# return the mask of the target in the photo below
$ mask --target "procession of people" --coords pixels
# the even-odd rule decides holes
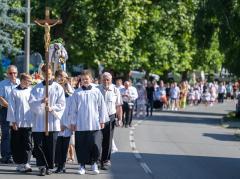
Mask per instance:
[[[9,66],[7,72],[8,78],[0,82],[1,118],[1,163],[8,164],[15,163],[17,172],[31,172],[32,170],[30,161],[32,156],[36,159],[36,166],[38,167],[40,176],[49,175],[53,173],[65,173],[70,141],[70,137],[74,137],[74,143],[77,161],[79,165],[77,173],[81,175],[85,174],[85,165],[91,165],[93,174],[99,174],[99,167],[103,170],[108,170],[111,165],[112,142],[115,124],[122,120],[122,97],[119,89],[112,84],[112,77],[110,73],[106,72],[102,74],[102,84],[98,86],[92,83],[93,79],[91,71],[85,69],[81,74],[77,83],[71,81],[66,72],[60,69],[55,72],[55,78],[51,66],[44,64],[41,68],[42,80],[37,84],[32,86],[32,76],[26,73],[20,74],[20,79],[17,78],[18,74],[17,67],[13,65]],[[48,97],[45,96],[46,88],[46,84],[48,84]],[[48,112],[48,120],[45,119]]]

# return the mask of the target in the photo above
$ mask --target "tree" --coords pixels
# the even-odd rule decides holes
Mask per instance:
[[[138,68],[143,68],[149,73],[151,72],[159,74],[166,74],[169,72],[183,72],[187,70],[191,70],[193,68],[191,66],[196,49],[195,48],[195,43],[192,35],[193,31],[194,21],[196,15],[197,5],[198,1],[194,0],[188,1],[172,1],[166,0],[164,1],[153,1],[147,8],[147,22],[141,26],[139,35],[136,39],[134,44],[135,46],[135,54],[138,61]]]
[[[18,52],[19,52],[21,47],[23,38],[22,31],[25,27],[23,23],[21,23],[22,19],[22,18],[18,16],[24,12],[25,12],[25,9],[21,7],[21,1],[5,0],[1,0],[0,3],[0,57],[2,53],[12,56]],[[0,74],[3,75],[2,68],[0,68],[1,70]]]
[[[87,66],[96,68],[98,64],[103,64],[106,69],[113,69],[117,72],[129,72],[133,65],[133,51],[132,44],[139,32],[140,24],[144,23],[143,17],[146,16],[143,6],[149,2],[146,0],[133,0],[135,1],[123,0],[116,1],[108,0],[96,0],[90,1],[86,0],[78,1],[64,1],[56,0],[49,4],[53,10],[53,16],[57,16],[63,18],[63,25],[53,30],[53,37],[62,36],[62,37],[66,43],[66,47],[69,53],[71,63],[76,64],[83,63]],[[38,37],[39,29],[34,29],[32,36],[35,40],[33,42],[39,41]],[[41,3],[36,1],[35,3],[32,3],[34,8],[42,7]],[[37,16],[37,11],[34,10],[33,16]]]
[[[20,41],[22,41],[24,37],[20,36],[19,35],[19,31],[17,30],[23,30],[25,26],[22,22],[21,24],[22,18],[17,15],[24,13],[22,12],[25,12],[25,9],[21,7],[21,5],[20,1],[6,0],[1,0],[0,3],[0,51],[2,52],[6,52],[12,54],[18,51],[19,51],[19,47],[22,45]]]

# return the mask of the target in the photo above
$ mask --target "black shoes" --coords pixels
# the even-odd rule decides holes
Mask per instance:
[[[101,162],[101,169],[104,170],[109,170],[111,166],[111,162],[112,161],[108,160],[104,162]]]
[[[40,171],[39,175],[41,176],[45,176],[46,174],[46,168],[41,168]]]
[[[55,173],[66,173],[66,168],[60,167],[58,167],[55,171]]]
[[[50,169],[42,168],[41,167],[39,175],[41,176],[50,175],[52,174],[52,171]]]
[[[47,175],[51,175],[52,174],[52,170],[50,169],[46,169],[46,173]]]
[[[13,164],[14,163],[12,159],[10,158],[8,159],[2,158],[0,161],[2,164]]]

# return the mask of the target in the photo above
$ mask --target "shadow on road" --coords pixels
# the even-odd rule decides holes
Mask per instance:
[[[154,179],[240,179],[240,158],[209,157],[205,156],[192,156],[178,155],[160,154],[156,154],[140,153],[143,159],[151,170],[153,174]],[[124,159],[132,157],[130,153],[117,153],[114,157],[115,162],[114,163],[111,171],[114,179],[123,179],[144,178],[152,178],[145,176],[144,171],[141,167],[142,172],[136,171],[136,167],[130,163],[124,162]],[[138,163],[139,167],[141,165]]]
[[[212,138],[216,140],[223,141],[240,141],[240,139],[235,136],[231,134],[216,134],[208,133],[204,133],[203,136]]]
[[[219,125],[221,117],[218,118],[214,117],[208,117],[202,116],[204,117],[198,116],[179,116],[176,112],[176,116],[171,116],[164,114],[157,114],[153,116],[145,118],[144,121],[154,121],[163,122],[178,123],[182,123],[199,124],[215,125]]]
[[[202,115],[207,116],[205,115],[210,116],[223,116],[227,113],[221,113],[207,112],[202,112],[188,111],[158,111],[156,112],[164,113],[168,113],[179,114],[194,115]]]

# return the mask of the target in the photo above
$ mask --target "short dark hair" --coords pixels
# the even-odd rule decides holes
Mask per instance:
[[[55,78],[61,76],[64,71],[61,69],[59,71],[58,69],[55,73]]]
[[[47,73],[45,72],[50,69],[51,71],[52,69],[50,64],[46,65],[48,64],[44,64],[41,68],[41,70],[43,73]]]

